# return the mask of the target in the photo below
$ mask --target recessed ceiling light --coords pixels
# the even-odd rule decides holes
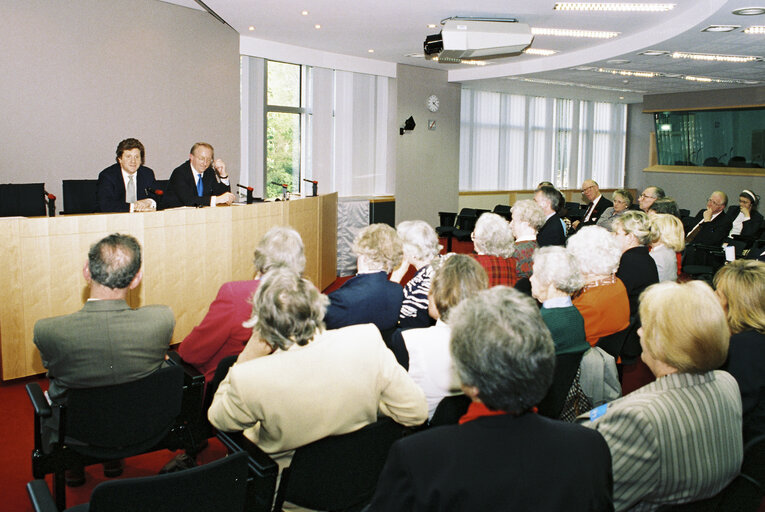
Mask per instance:
[[[605,3],[599,2],[595,3],[581,2],[557,2],[554,6],[554,10],[596,11],[644,12],[662,12],[672,10],[676,4],[666,3]]]
[[[672,58],[689,59],[694,60],[718,62],[723,62],[744,63],[762,60],[762,58],[758,56],[722,55],[724,54],[707,54],[684,52],[673,52],[671,55]]]
[[[619,35],[619,32],[605,31],[583,30],[546,28],[532,27],[531,31],[534,36],[539,35],[584,38],[595,38],[606,39],[615,37]]]
[[[558,52],[554,50],[545,49],[531,48],[527,48],[521,52],[529,55],[546,56],[550,56]]]
[[[374,53],[375,50],[373,49],[368,49],[368,53]]]
[[[711,25],[701,30],[703,32],[729,32],[740,28],[740,25]]]
[[[314,28],[318,30],[319,29],[321,29],[321,25],[320,24],[316,24],[315,23]]]
[[[481,60],[476,60],[455,58],[449,57],[437,56],[434,60],[439,63],[446,64],[465,64],[469,65],[482,66],[486,65],[486,62]]]
[[[643,78],[663,78],[680,79],[690,81],[705,83],[718,83],[737,84],[756,85],[752,81],[740,79],[728,78],[722,78],[676,74],[659,72],[624,70],[608,68],[591,68],[590,71],[602,73],[607,73],[624,76]],[[586,71],[587,69],[581,67],[576,69]]]
[[[411,58],[424,58],[424,54],[422,53],[408,53],[410,54],[405,54],[404,57]]]
[[[523,77],[509,76],[504,78],[508,80],[512,80],[550,85],[554,85],[570,87],[579,87],[589,89],[603,90],[621,92],[630,93],[645,94],[647,91],[619,88],[607,86],[594,85],[546,79],[530,78]]]
[[[606,68],[597,68],[596,72],[605,73],[609,73],[622,76],[629,77],[648,78],[652,78],[658,76],[658,74],[654,72],[646,71],[640,71],[626,70]]]
[[[427,28],[432,29],[436,28],[437,25],[435,24],[429,24],[428,23]]]
[[[608,64],[614,64],[618,65],[625,64],[629,63],[631,61],[624,59],[612,59],[607,61]]]
[[[765,14],[765,7],[745,7],[743,8],[739,8],[732,11],[732,14],[736,15],[747,16],[760,15]]]
[[[744,30],[744,33],[749,34],[765,34],[765,26],[751,26]]]
[[[650,56],[655,56],[666,55],[670,52],[666,51],[654,50],[645,50],[647,51],[640,52],[639,55]]]
[[[301,15],[306,16],[310,13],[308,12],[310,11],[304,10],[302,12],[301,10]]]
[[[248,29],[250,31],[254,31],[255,29],[255,27],[253,26],[249,26]]]
[[[624,96],[619,96],[618,99],[623,100],[624,98]]]

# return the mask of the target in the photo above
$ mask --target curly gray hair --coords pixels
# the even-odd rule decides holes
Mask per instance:
[[[533,228],[538,230],[543,226],[546,221],[546,217],[542,208],[532,199],[519,200],[512,206],[511,211],[513,220],[527,223]]]
[[[564,248],[559,246],[549,246],[537,249],[533,257],[534,263],[534,276],[540,283],[547,284],[552,284],[558,290],[571,295],[583,287],[585,283],[582,275],[573,256]]]
[[[438,237],[435,231],[427,222],[420,220],[400,222],[397,227],[397,232],[402,241],[404,255],[411,261],[415,260],[421,262],[428,263],[434,259],[439,253],[442,247],[438,242]]]
[[[609,231],[599,226],[585,226],[567,240],[567,251],[573,256],[580,271],[585,279],[589,276],[609,276],[615,273],[619,265],[621,257],[621,249],[618,243]]]
[[[378,223],[369,225],[360,231],[355,238],[352,247],[353,253],[357,256],[365,256],[373,266],[389,273],[401,264],[403,257],[403,244],[395,229],[385,224]]]
[[[270,269],[276,266],[284,266],[301,275],[305,268],[306,261],[303,242],[299,233],[291,227],[285,226],[275,226],[268,231],[259,242],[254,253],[254,265],[257,273],[264,274]]]
[[[514,238],[508,222],[502,217],[493,213],[484,213],[477,220],[473,233],[473,239],[476,251],[480,254],[484,254],[508,258],[514,253]]]

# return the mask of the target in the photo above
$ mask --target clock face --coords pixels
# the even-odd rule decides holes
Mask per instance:
[[[439,107],[439,100],[437,96],[436,95],[432,95],[427,98],[426,103],[427,108],[432,112],[434,112],[438,111]]]

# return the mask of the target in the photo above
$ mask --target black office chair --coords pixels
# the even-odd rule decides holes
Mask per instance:
[[[273,511],[281,511],[285,501],[312,509],[334,511],[360,510],[371,498],[374,493],[379,475],[383,468],[391,445],[404,436],[408,429],[386,417],[351,433],[328,437],[296,449],[289,466],[283,469]]]
[[[503,217],[510,222],[512,219],[511,206],[502,204],[496,204],[492,212]]]
[[[203,465],[180,472],[161,475],[104,482],[95,487],[88,503],[69,508],[68,512],[106,511],[111,512],[130,512],[139,511],[164,512],[184,512],[192,510],[196,512],[222,512],[241,511],[245,510],[247,462],[247,454],[240,452]],[[56,512],[60,510],[54,502],[44,480],[34,480],[26,485],[35,512]]]
[[[463,208],[460,212],[457,218],[456,227],[453,233],[453,237],[461,241],[467,241],[471,240],[471,235],[475,227],[479,215],[478,210],[471,208]]]
[[[59,213],[63,214],[84,214],[95,213],[100,211],[97,198],[98,180],[90,179],[79,179],[77,180],[62,180],[63,194],[63,204],[64,210]]]
[[[65,509],[65,474],[66,470],[163,449],[174,450],[194,446],[184,425],[177,420],[181,410],[183,395],[183,369],[177,366],[163,367],[144,378],[123,384],[90,388],[68,390],[66,405],[52,405],[48,403],[38,383],[27,384],[26,389],[34,408],[34,449],[32,455],[33,478],[42,479],[47,474],[53,474],[53,494],[60,509]],[[45,447],[41,428],[43,423],[57,413],[58,417],[57,428],[59,441]]]
[[[471,402],[470,398],[463,394],[444,397],[439,403],[428,425],[433,427],[437,426],[457,424],[459,420],[467,411]]]
[[[455,229],[455,224],[457,216],[457,212],[438,212],[439,216],[439,225],[436,229],[437,236],[447,238],[447,252],[451,252],[452,242],[452,236]]]
[[[19,216],[27,217],[46,216],[46,195],[45,188],[43,183],[28,183],[26,184],[0,184],[0,217]]]
[[[696,280],[703,280],[711,284],[714,275],[726,262],[725,252],[721,245],[711,245],[692,242],[686,246],[684,253],[682,269],[682,273]]]

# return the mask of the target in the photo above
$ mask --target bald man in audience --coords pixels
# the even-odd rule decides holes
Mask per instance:
[[[585,180],[582,185],[582,195],[589,203],[584,215],[581,221],[577,220],[572,223],[572,228],[575,230],[582,226],[591,225],[595,225],[603,212],[608,208],[613,206],[613,202],[603,197],[600,192],[598,184],[593,180]]]

